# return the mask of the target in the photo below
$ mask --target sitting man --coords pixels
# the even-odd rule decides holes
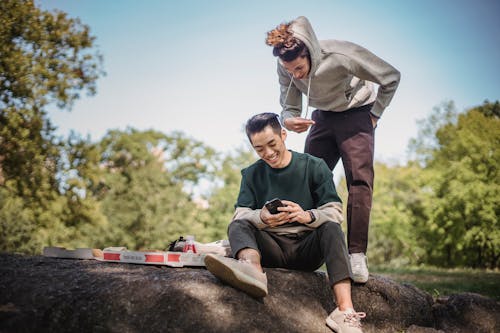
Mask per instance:
[[[263,297],[268,294],[267,278],[261,267],[275,267],[307,271],[315,271],[325,262],[329,278],[338,307],[326,318],[326,324],[336,332],[362,333],[360,321],[366,314],[354,311],[351,296],[351,284],[352,274],[343,231],[340,226],[342,219],[342,206],[334,185],[331,172],[324,161],[310,155],[287,150],[285,144],[287,134],[280,124],[276,113],[262,113],[252,117],[246,124],[246,132],[251,144],[261,159],[250,166],[242,170],[242,179],[234,217],[228,228],[228,236],[234,259],[210,254],[206,256],[205,263],[208,270],[221,280],[255,297]],[[283,206],[277,208],[278,212],[273,215],[264,204],[272,198],[280,198]]]

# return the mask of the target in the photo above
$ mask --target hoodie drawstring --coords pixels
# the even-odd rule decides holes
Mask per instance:
[[[311,75],[309,75],[308,87],[307,91],[306,108],[305,119],[307,119],[308,115],[309,103],[309,99],[311,80]],[[293,83],[293,75],[290,75],[291,80],[289,86],[288,86],[284,101],[284,105],[286,106],[286,104],[291,86]]]
[[[293,83],[293,76],[290,76],[291,80],[286,93],[284,102],[283,102],[286,107],[286,104],[288,97],[291,86]]]
[[[305,117],[303,118],[307,119],[308,118],[309,102],[309,97],[311,81],[311,75],[309,75],[308,87],[307,92],[306,109]]]

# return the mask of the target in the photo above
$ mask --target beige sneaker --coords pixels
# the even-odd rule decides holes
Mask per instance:
[[[353,281],[357,283],[365,283],[367,282],[369,277],[369,273],[367,265],[367,259],[365,254],[363,253],[352,253],[354,254],[350,254],[350,262],[353,275]]]
[[[355,312],[354,309],[349,309],[345,311],[340,311],[338,307],[326,318],[326,323],[334,332],[339,333],[362,333],[361,324],[361,319],[366,317],[366,314],[363,312]]]
[[[221,280],[238,289],[243,291],[252,296],[258,298],[264,297],[268,294],[267,285],[267,278],[265,273],[262,273],[249,262],[244,260],[238,260],[213,254],[206,254],[204,261],[207,268],[211,273]]]

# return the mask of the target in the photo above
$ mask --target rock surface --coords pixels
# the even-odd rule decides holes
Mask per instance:
[[[37,256],[24,256],[9,254],[0,254],[0,332],[253,332],[330,332],[323,320],[336,307],[324,273],[311,273],[277,269],[267,269],[269,285],[269,296],[262,299],[255,299],[222,283],[203,268],[175,268],[159,266],[107,263],[91,260],[56,259]],[[358,311],[365,311],[364,332],[479,332],[499,332],[499,303],[491,299],[469,294],[453,296],[436,304],[430,295],[410,285],[400,284],[389,279],[373,275],[366,285],[353,285],[353,299]],[[471,324],[478,318],[485,324],[479,327]]]
[[[500,303],[477,294],[469,293],[464,293],[450,296],[445,298],[438,299],[436,303],[433,307],[433,311],[436,318],[436,326],[446,332],[461,333],[466,333],[470,332],[479,333],[500,332]]]

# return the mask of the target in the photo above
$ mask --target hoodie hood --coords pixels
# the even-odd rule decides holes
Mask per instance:
[[[308,19],[303,16],[301,16],[292,21],[291,27],[290,27],[294,37],[300,40],[305,44],[309,51],[311,59],[311,67],[309,77],[313,76],[320,62],[322,55],[322,51],[319,42],[311,25]]]

